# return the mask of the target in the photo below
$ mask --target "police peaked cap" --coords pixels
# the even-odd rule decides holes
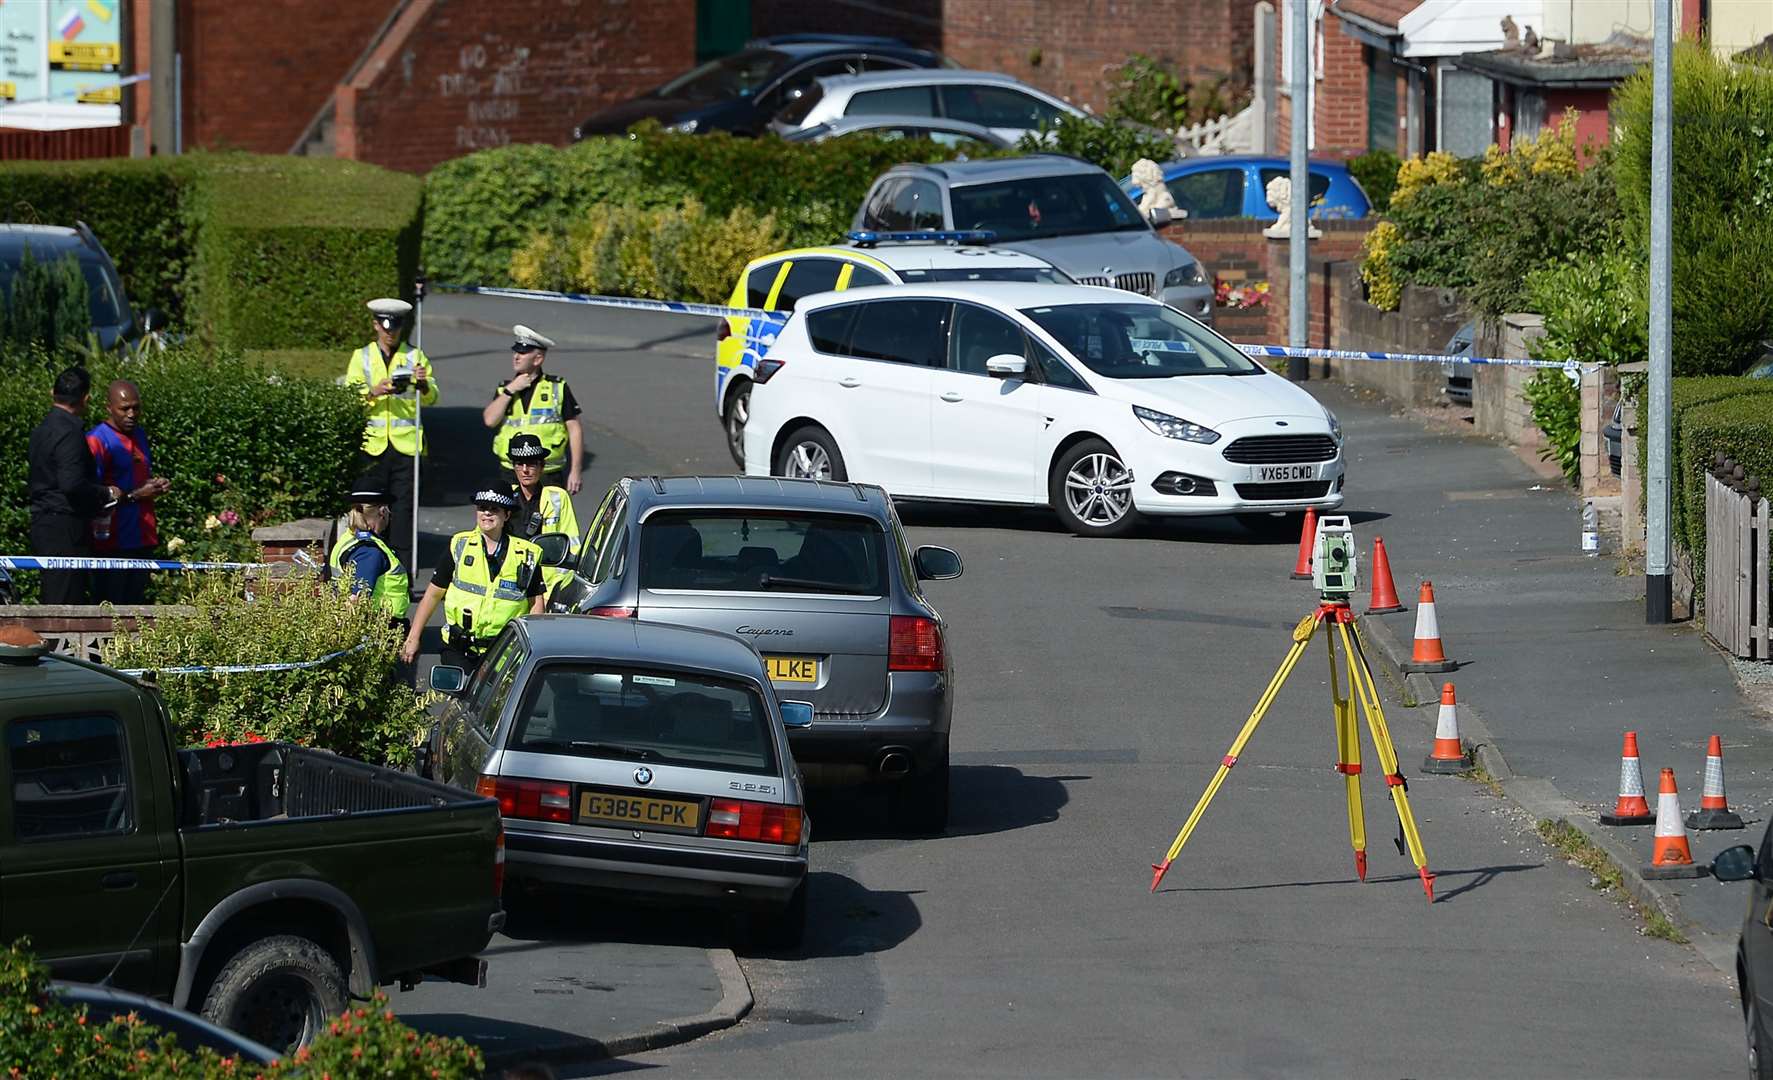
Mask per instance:
[[[545,351],[556,346],[554,341],[529,327],[522,324],[515,324],[512,329],[516,342],[538,348]]]
[[[392,500],[386,492],[379,488],[367,483],[359,483],[356,489],[349,493],[348,498],[352,504],[381,505],[389,505]]]
[[[493,489],[484,489],[476,493],[473,500],[476,507],[489,507],[511,511],[515,511],[517,505],[516,501],[510,493]]]
[[[390,298],[382,298],[369,301],[366,306],[375,316],[388,318],[403,319],[412,313],[413,305],[403,300]]]
[[[507,457],[513,462],[519,462],[544,459],[548,458],[548,451],[537,435],[530,433],[521,433],[511,439],[507,449]]]

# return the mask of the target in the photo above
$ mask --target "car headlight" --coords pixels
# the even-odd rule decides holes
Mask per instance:
[[[1203,268],[1199,261],[1191,261],[1170,270],[1166,275],[1164,281],[1164,287],[1197,286],[1207,284]]]
[[[1221,437],[1218,432],[1188,420],[1139,406],[1132,406],[1136,417],[1152,432],[1164,437],[1211,445]]]
[[[1343,429],[1336,415],[1330,410],[1326,408],[1325,413],[1333,439],[1338,446],[1343,445],[1344,439]]]
[[[699,127],[699,119],[691,119],[676,124],[670,125],[667,130],[674,132],[688,134],[696,132]]]

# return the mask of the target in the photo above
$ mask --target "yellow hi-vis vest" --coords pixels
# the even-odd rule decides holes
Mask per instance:
[[[513,619],[527,612],[531,600],[525,595],[530,578],[540,565],[541,549],[531,541],[508,535],[503,542],[511,547],[504,555],[497,580],[491,579],[483,536],[477,528],[454,534],[449,545],[455,570],[443,600],[447,625],[461,630],[465,614],[472,614],[471,637],[477,645],[489,642]]]
[[[507,456],[507,449],[512,438],[521,433],[535,434],[549,453],[543,468],[549,471],[560,471],[566,468],[568,436],[564,420],[561,415],[564,396],[564,382],[555,376],[543,375],[533,386],[527,410],[514,400],[502,425],[495,436],[493,450],[503,468],[511,471],[512,465]]]
[[[555,486],[543,486],[538,506],[542,521],[538,533],[565,533],[569,538],[569,549],[575,557],[579,554],[581,540],[572,503],[568,492],[563,488]],[[543,568],[544,581],[550,591],[561,582],[572,576],[573,571],[570,567],[554,568]],[[528,528],[528,522],[512,522],[519,527]]]
[[[369,455],[379,455],[391,445],[397,452],[414,457],[423,449],[421,423],[412,392],[370,398],[367,391],[389,377],[390,365],[383,360],[379,346],[373,342],[353,353],[344,377],[345,386],[360,385],[370,408],[361,449]],[[438,396],[437,384],[429,359],[418,349],[403,345],[393,356],[392,368],[410,367],[416,371],[423,371],[428,381],[421,400],[424,406],[434,405]]]
[[[410,577],[399,559],[388,545],[376,534],[345,532],[338,540],[329,556],[329,564],[334,578],[342,591],[349,591],[353,570],[344,563],[344,557],[360,543],[371,543],[380,549],[389,562],[389,567],[373,582],[370,592],[371,600],[392,618],[404,619],[410,603]]]

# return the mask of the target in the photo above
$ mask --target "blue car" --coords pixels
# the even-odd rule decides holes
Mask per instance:
[[[1278,156],[1232,155],[1193,158],[1165,163],[1161,166],[1163,178],[1179,209],[1186,211],[1188,220],[1246,217],[1273,221],[1279,214],[1267,204],[1264,192],[1271,179],[1290,175],[1289,159]],[[1365,218],[1372,212],[1369,199],[1343,162],[1325,160],[1308,162],[1312,218]],[[1130,177],[1121,179],[1121,186],[1136,201],[1142,193]]]

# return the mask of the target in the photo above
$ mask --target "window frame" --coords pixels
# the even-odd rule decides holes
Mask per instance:
[[[111,839],[138,834],[143,826],[139,809],[139,794],[132,757],[134,749],[129,738],[128,726],[119,713],[111,709],[97,709],[84,712],[40,714],[13,718],[5,723],[6,743],[6,767],[11,787],[7,810],[11,820],[11,842],[18,844],[54,843],[98,839]],[[14,758],[11,731],[21,725],[81,720],[109,721],[116,731],[124,793],[127,822],[124,828],[82,832],[73,831],[26,837],[19,834],[19,816],[16,794],[19,771]]]
[[[792,312],[796,303],[800,300],[819,293],[842,291],[849,275],[846,271],[855,265],[848,260],[832,255],[805,255],[789,260],[787,274],[782,277],[776,288],[775,310]],[[795,296],[786,296],[790,283],[794,280],[796,268],[822,266],[829,264],[836,267],[832,287],[828,289],[819,289],[801,293]]]
[[[850,323],[846,351],[842,355],[849,358],[868,362],[893,364],[905,367],[936,371],[947,370],[948,338],[953,319],[954,301],[945,298],[895,297],[863,301],[855,305],[859,310]],[[904,305],[914,303],[926,303],[944,305],[949,309],[938,333],[942,343],[934,363],[920,363],[883,356],[862,355],[856,351],[855,335],[868,307],[876,305]]]

